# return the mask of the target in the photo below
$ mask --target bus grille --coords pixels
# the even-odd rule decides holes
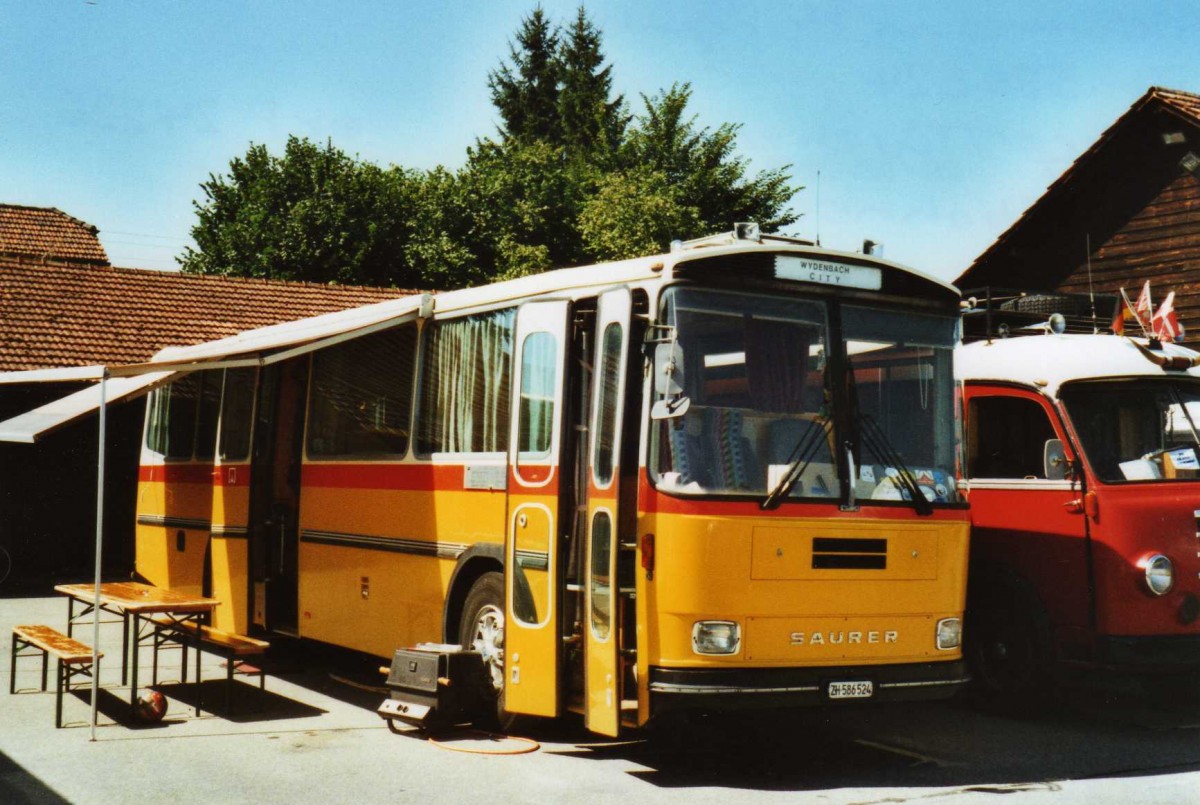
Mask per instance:
[[[815,537],[813,541],[812,558],[812,569],[875,569],[884,570],[887,566],[887,540],[876,538],[847,538]]]

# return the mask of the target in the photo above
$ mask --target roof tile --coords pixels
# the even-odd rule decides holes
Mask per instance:
[[[0,256],[0,371],[145,361],[162,347],[193,344],[230,336],[245,330],[397,298],[415,291],[219,277],[104,266],[38,265]]]
[[[57,209],[7,204],[0,204],[0,256],[16,259],[40,262],[60,262],[108,265],[109,260],[97,237],[98,229]]]

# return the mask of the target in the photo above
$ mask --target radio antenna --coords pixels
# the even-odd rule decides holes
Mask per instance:
[[[821,246],[820,235],[820,199],[821,177],[821,171],[817,170],[816,193],[816,208],[815,212],[816,222],[816,226],[815,245]]]
[[[1090,240],[1090,233],[1085,233],[1086,260],[1089,286],[1089,297],[1093,329],[1093,334],[1099,334],[1096,313],[1094,291],[1092,277]]]

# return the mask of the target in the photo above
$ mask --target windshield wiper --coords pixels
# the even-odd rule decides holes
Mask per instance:
[[[922,492],[912,473],[879,425],[867,414],[861,412],[858,416],[863,444],[890,466],[897,470],[897,476],[905,491],[909,493],[915,511],[920,515],[930,515],[933,510],[931,503]]]
[[[820,446],[827,443],[829,432],[829,421],[827,416],[820,416],[812,421],[811,425],[800,437],[788,456],[786,470],[780,479],[759,505],[762,510],[771,510],[777,508],[793,487],[816,456]]]

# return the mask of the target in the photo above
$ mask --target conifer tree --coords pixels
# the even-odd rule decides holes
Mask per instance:
[[[558,110],[560,67],[558,56],[559,35],[539,5],[522,23],[516,35],[516,44],[510,43],[509,61],[490,73],[488,79],[492,100],[501,116],[500,130],[503,137],[523,142],[542,140],[557,144],[562,136]]]
[[[612,88],[612,66],[604,66],[604,57],[601,48],[601,33],[588,18],[584,6],[579,6],[575,21],[561,45],[561,87],[557,101],[564,145],[573,153],[601,158],[615,151],[623,136],[628,117],[623,114],[623,96],[610,99]]]

